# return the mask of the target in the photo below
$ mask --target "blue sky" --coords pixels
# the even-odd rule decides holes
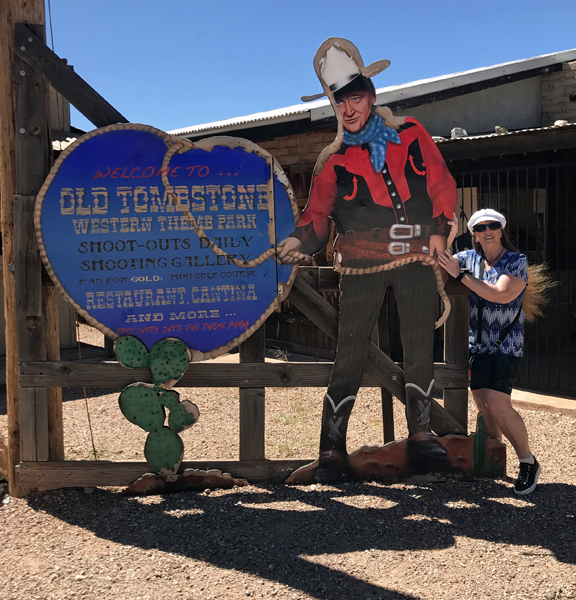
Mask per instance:
[[[576,0],[499,0],[438,0],[368,1],[360,0],[209,0],[203,3],[193,0],[50,0],[54,48],[78,73],[129,120],[168,130],[264,111],[300,103],[300,96],[320,92],[320,87],[311,62],[318,46],[329,36],[345,37],[357,45],[366,64],[385,57],[391,60],[391,67],[373,79],[377,88],[565,50],[576,47]],[[73,110],[72,124],[87,131],[94,128],[83,116]],[[52,45],[47,3],[47,44]]]

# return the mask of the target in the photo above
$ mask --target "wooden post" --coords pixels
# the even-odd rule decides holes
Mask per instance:
[[[46,360],[60,361],[59,294],[53,283],[48,277],[44,277],[42,294],[43,302],[43,313],[46,317]],[[64,461],[64,448],[62,388],[47,388],[49,461]],[[50,132],[62,135],[70,130],[70,102],[52,87],[48,85],[49,108],[48,115]],[[51,159],[50,166],[54,163]]]
[[[20,142],[26,142],[32,153],[38,151],[47,157],[46,99],[42,80],[37,88],[38,77],[14,54],[13,39],[14,23],[22,22],[44,25],[44,0],[38,0],[1,0],[0,5],[0,79],[3,83],[0,87],[0,198],[3,259],[4,306],[6,325],[6,387],[7,391],[9,475],[10,493],[17,496],[22,494],[15,467],[20,461],[20,414],[18,384],[17,380],[19,355],[16,315],[16,302],[14,269],[14,218],[13,205],[15,195],[35,196],[47,173],[47,162],[35,160],[31,164],[32,155],[23,152]],[[44,107],[44,115],[36,114],[33,119],[17,123],[15,107],[22,108],[22,99],[16,99],[16,81],[23,83]],[[40,29],[36,29],[36,34],[41,33]]]
[[[48,445],[49,461],[64,461],[64,442],[63,421],[62,388],[57,388],[47,388],[48,432]],[[60,361],[59,308],[58,301],[60,295],[50,280],[43,287],[43,313],[46,317],[46,360]]]
[[[445,325],[444,361],[448,363],[458,363],[465,365],[468,361],[468,338],[467,334],[469,327],[469,295],[450,295],[451,313]],[[462,425],[463,431],[467,432],[468,408],[468,388],[444,388],[444,408]]]
[[[265,388],[241,388],[240,393],[239,456],[240,460],[256,460],[265,458]],[[265,328],[263,324],[255,333],[239,346],[240,363],[263,363],[265,358]]]
[[[390,356],[391,351],[390,336],[390,296],[388,291],[385,296],[378,321],[378,346],[386,355]],[[390,391],[383,386],[381,389],[382,409],[383,423],[383,436],[384,444],[395,440],[393,406],[393,397]]]
[[[35,196],[14,196],[14,273],[16,300],[15,306],[19,353],[21,360],[46,360],[46,320],[43,314],[41,271],[42,267],[38,251],[33,224]],[[49,456],[47,390],[42,391],[38,388],[19,388],[20,422],[20,455],[22,461],[47,461]],[[17,170],[16,185],[21,183]],[[16,145],[17,153],[20,145],[17,139]]]

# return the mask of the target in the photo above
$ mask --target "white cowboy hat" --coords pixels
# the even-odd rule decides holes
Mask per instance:
[[[324,88],[325,92],[309,96],[304,96],[300,99],[304,102],[316,100],[326,95],[330,92],[334,93],[343,88],[360,75],[370,78],[384,70],[390,65],[390,61],[385,59],[377,61],[365,67],[361,56],[356,46],[351,42],[343,38],[329,38],[319,47],[314,58],[314,66],[317,74]]]

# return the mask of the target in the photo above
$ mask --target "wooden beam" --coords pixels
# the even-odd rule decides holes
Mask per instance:
[[[50,160],[50,147],[48,129],[47,90],[43,77],[26,66],[19,72],[16,86],[15,121],[17,132],[15,143],[15,189],[24,191],[27,195],[19,194],[14,196],[14,253],[13,268],[16,299],[15,308],[19,357],[23,360],[46,360],[46,320],[44,310],[42,279],[42,265],[37,245],[34,223],[35,194],[40,188],[49,170]],[[47,389],[20,388],[21,413],[20,418],[20,450],[22,459],[47,461],[49,456],[48,410]],[[42,26],[34,26],[39,32],[44,30]]]
[[[61,387],[47,388],[47,404],[48,436],[49,460],[64,460],[64,441],[62,395]],[[46,316],[46,360],[60,361],[59,309],[58,300],[59,294],[55,287],[51,285],[43,285],[43,311]]]
[[[264,386],[255,386],[253,387],[241,387],[239,394],[239,460],[259,460],[265,458],[265,391]],[[240,345],[239,349],[241,366],[247,363],[253,363],[263,366],[265,357],[265,327],[262,326]],[[236,380],[235,386],[241,381],[246,385],[250,383],[250,377]],[[256,365],[255,369],[260,368]]]
[[[22,462],[17,467],[24,487],[30,491],[36,490],[41,491],[70,487],[126,486],[132,483],[146,473],[150,473],[150,466],[145,462],[70,461],[40,463],[36,462]],[[216,469],[229,474],[236,478],[243,478],[255,483],[262,482],[271,482],[282,483],[292,471],[315,460],[313,459],[305,460],[266,460],[244,461],[205,461],[183,462],[179,472],[189,468],[205,470]]]
[[[27,76],[30,69],[14,54],[13,37],[14,25],[18,22],[37,23],[40,27],[44,22],[44,0],[1,0],[0,5],[0,94],[0,202],[4,295],[4,308],[6,320],[5,334],[6,346],[6,383],[8,426],[8,453],[9,457],[8,474],[11,494],[18,497],[21,492],[18,477],[14,467],[20,460],[19,408],[17,383],[18,369],[18,343],[16,330],[14,276],[11,268],[14,260],[13,203],[14,194],[35,194],[38,189],[34,174],[30,178],[30,187],[35,189],[27,189],[26,182],[17,184],[15,180],[16,160],[16,132],[26,126],[16,122],[15,114],[16,92],[16,82]],[[31,126],[25,134],[29,136],[35,125]]]
[[[301,278],[297,277],[294,283],[289,297],[290,301],[327,335],[335,339],[337,338],[338,311],[327,302]],[[380,386],[386,388],[403,403],[405,403],[404,386],[404,375],[402,369],[397,365],[375,345],[371,343],[366,367],[366,371],[372,375],[378,382]],[[449,413],[433,399],[431,405],[431,427],[439,435],[444,435],[450,433],[463,433],[461,424]]]
[[[243,389],[271,387],[324,387],[328,384],[332,367],[332,362],[314,362],[240,363],[199,362],[191,364],[175,387],[236,387]],[[20,369],[20,384],[24,387],[81,387],[119,390],[133,383],[151,381],[149,369],[127,369],[116,362],[62,361],[31,361],[22,363]],[[435,379],[438,387],[465,387],[467,383],[466,370],[467,362],[456,364],[435,363]],[[379,379],[365,371],[362,381],[362,387],[381,387]]]
[[[111,105],[70,67],[48,47],[41,38],[35,35],[25,23],[17,23],[14,28],[15,53],[31,67],[44,76],[49,83],[69,101],[88,119],[98,128],[117,123],[125,123],[129,121]]]

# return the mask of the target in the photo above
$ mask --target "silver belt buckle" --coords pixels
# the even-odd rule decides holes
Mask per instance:
[[[389,235],[390,239],[411,239],[420,237],[421,233],[421,226],[417,225],[405,224],[407,225],[399,224],[395,224],[390,227],[389,231]],[[407,230],[408,233],[397,233],[398,230]]]
[[[406,254],[410,253],[410,244],[405,242],[393,242],[389,244],[389,253],[393,256],[397,256]]]

